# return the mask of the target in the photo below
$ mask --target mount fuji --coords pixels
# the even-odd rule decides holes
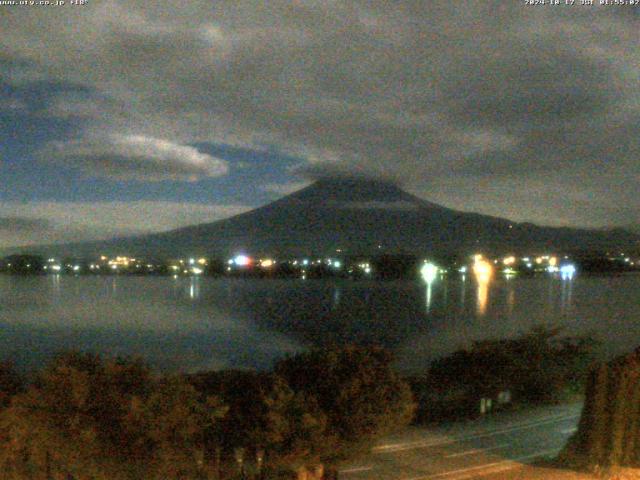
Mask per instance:
[[[328,255],[340,250],[343,254],[406,253],[422,254],[435,253],[468,253],[479,250],[488,252],[545,250],[562,251],[593,250],[640,245],[640,236],[621,229],[601,230],[544,227],[485,215],[454,210],[419,198],[406,192],[394,184],[377,180],[354,178],[327,178],[271,203],[248,212],[219,221],[182,228],[166,232],[111,240],[45,247],[40,249],[49,253],[71,253],[75,255],[122,254],[167,257],[190,255],[232,255],[240,251],[256,255],[294,256],[303,255]]]

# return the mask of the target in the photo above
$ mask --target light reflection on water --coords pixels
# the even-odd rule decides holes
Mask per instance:
[[[424,370],[431,359],[480,339],[518,335],[537,325],[564,326],[568,334],[595,332],[605,341],[606,351],[616,353],[633,349],[640,338],[640,314],[637,297],[640,287],[640,276],[563,278],[547,276],[509,279],[496,275],[484,281],[473,276],[451,275],[439,278],[427,285],[423,282],[317,281],[149,277],[0,277],[0,351],[27,367],[37,365],[57,350],[72,348],[142,356],[158,368],[169,370],[189,370],[209,368],[268,368],[275,359],[310,346],[337,343],[379,344],[396,351],[399,367],[405,370]]]
[[[429,281],[427,282],[426,291],[426,313],[430,313],[431,306],[432,300],[432,289],[433,281]]]

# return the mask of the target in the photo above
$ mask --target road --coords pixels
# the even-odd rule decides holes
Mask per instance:
[[[340,473],[340,480],[458,480],[474,478],[491,478],[492,474],[514,469],[538,459],[555,456],[565,444],[567,439],[576,429],[582,405],[576,404],[539,408],[522,412],[510,412],[462,423],[458,423],[436,428],[411,428],[378,443],[368,455],[342,467]]]

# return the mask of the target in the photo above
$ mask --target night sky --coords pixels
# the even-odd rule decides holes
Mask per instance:
[[[223,218],[269,202],[306,185],[316,176],[353,174],[390,178],[415,195],[455,208],[543,224],[595,227],[640,225],[640,6],[593,6],[527,5],[522,0],[482,1],[222,1],[150,2],[91,0],[82,7],[67,1],[65,6],[0,6],[0,247],[97,238],[162,230]]]

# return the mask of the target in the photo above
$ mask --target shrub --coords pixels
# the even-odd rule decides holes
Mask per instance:
[[[275,372],[287,380],[294,391],[299,392],[316,399],[320,408],[327,415],[329,437],[335,437],[338,443],[334,455],[338,456],[347,454],[352,450],[362,448],[380,436],[407,425],[412,419],[416,408],[410,388],[392,368],[392,358],[388,352],[380,348],[346,347],[312,351],[296,355],[276,363]]]
[[[595,358],[597,343],[592,337],[560,337],[561,330],[538,327],[526,334],[514,339],[490,340],[475,342],[470,349],[456,352],[449,356],[433,362],[429,374],[429,385],[442,391],[461,389],[474,398],[486,397],[493,398],[502,390],[511,390],[514,400],[531,403],[553,402],[561,399],[568,389],[574,389],[583,384],[590,366]]]

